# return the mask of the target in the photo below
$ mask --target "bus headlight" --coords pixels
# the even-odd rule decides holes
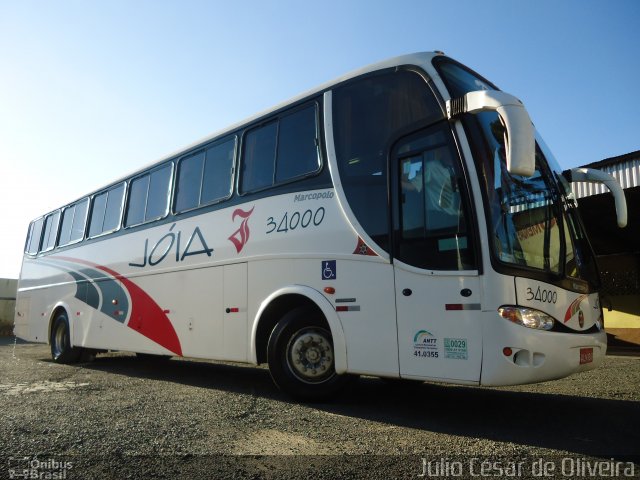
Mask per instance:
[[[504,306],[497,309],[501,317],[512,322],[529,328],[543,330],[548,330],[552,329],[555,321],[554,318],[541,311],[529,308],[510,306]]]

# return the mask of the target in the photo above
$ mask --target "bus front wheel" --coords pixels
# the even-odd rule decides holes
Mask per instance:
[[[326,399],[343,387],[347,379],[347,375],[337,375],[335,370],[333,342],[329,328],[321,314],[313,309],[302,307],[288,312],[277,324],[270,336],[267,349],[269,371],[274,382],[281,390],[298,399],[306,401],[318,401]]]
[[[83,349],[78,347],[72,347],[70,340],[70,329],[67,314],[61,311],[55,318],[51,332],[50,341],[52,358],[55,362],[64,364],[71,363],[75,363],[79,361],[83,353]]]

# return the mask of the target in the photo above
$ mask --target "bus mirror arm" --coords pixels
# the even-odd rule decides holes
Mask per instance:
[[[506,129],[506,136],[505,140],[507,163],[507,169],[511,174],[531,177],[535,171],[535,149],[534,128],[530,118],[522,102],[515,97],[502,91],[485,90],[470,92],[459,98],[446,101],[447,117],[450,119],[462,113],[478,113],[484,111],[493,111],[497,112]]]
[[[600,170],[585,168],[575,168],[570,170],[570,182],[578,182],[601,183],[607,186],[614,198],[617,217],[617,223],[620,228],[626,227],[627,223],[627,206],[624,191],[616,179],[611,175]]]

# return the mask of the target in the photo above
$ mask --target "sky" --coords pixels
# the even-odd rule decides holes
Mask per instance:
[[[523,100],[536,127],[564,169],[640,150],[640,122],[638,85],[640,80],[640,0],[458,0],[323,0],[319,2],[279,0],[262,1],[174,0],[0,0],[0,278],[18,278],[29,221],[212,133],[357,68],[401,54],[439,50],[474,69],[503,89]]]

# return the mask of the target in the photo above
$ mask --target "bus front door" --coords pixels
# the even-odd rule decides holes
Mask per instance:
[[[396,142],[391,157],[394,263],[400,375],[406,378],[437,379],[479,382],[482,353],[481,304],[481,292],[468,213],[469,205],[459,157],[450,131],[445,121]]]

